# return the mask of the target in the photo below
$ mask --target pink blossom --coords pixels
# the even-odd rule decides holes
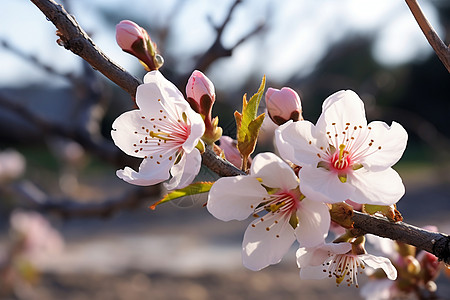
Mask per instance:
[[[124,20],[116,25],[116,40],[118,44],[124,51],[131,52],[133,51],[133,47],[132,47],[135,42],[140,40],[144,41],[145,39],[149,39],[147,32],[141,27],[135,23],[129,20]]]

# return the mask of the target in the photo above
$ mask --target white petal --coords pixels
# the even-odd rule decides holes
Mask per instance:
[[[157,71],[152,71],[147,73],[144,77],[144,84],[150,84],[154,86],[155,92],[159,91],[155,94],[162,95],[158,98],[163,98],[167,100],[170,98],[173,100],[181,100],[185,101],[183,95],[175,85],[164,77],[161,72]],[[137,103],[140,108],[142,103]],[[138,101],[138,97],[136,97],[136,101]]]
[[[190,123],[190,131],[189,136],[184,143],[183,146],[184,151],[188,152],[188,153],[192,151],[197,145],[203,135],[205,131],[205,124],[200,114],[197,113],[187,106],[185,106],[185,112]]]
[[[341,132],[343,131],[349,122],[352,126],[359,126],[366,127],[367,123],[365,115],[364,104],[363,102],[356,93],[350,90],[343,90],[335,93],[328,97],[324,102],[322,108],[322,113],[316,125],[318,129],[324,132]]]
[[[320,159],[317,155],[317,153],[322,153],[319,147],[327,148],[328,144],[325,133],[316,132],[314,125],[308,121],[302,121],[294,122],[290,121],[279,127],[275,132],[275,141],[277,149],[281,157],[294,163],[301,166],[307,165],[316,166]]]
[[[363,286],[360,292],[360,295],[366,299],[364,300],[390,300],[391,298],[391,288],[393,287],[394,283],[393,281],[386,279],[375,279],[377,280],[372,280],[367,283],[367,284]]]
[[[269,187],[276,188],[281,188],[289,190],[298,187],[298,179],[291,167],[276,155],[272,153],[267,152],[265,153],[261,153],[256,156],[252,162],[250,173],[254,176],[262,179],[263,184]]]
[[[301,192],[310,200],[328,203],[336,203],[344,201],[350,198],[354,192],[355,188],[347,182],[343,183],[340,181],[336,173],[328,171],[322,168],[303,166],[299,173],[300,185]]]
[[[372,234],[366,234],[365,236],[367,241],[373,245],[375,249],[381,251],[381,253],[391,258],[395,261],[396,261],[399,255],[399,254],[396,249],[396,245],[395,241],[392,240],[387,238],[383,238]]]
[[[371,128],[368,140],[374,140],[373,145],[374,149],[372,154],[365,156],[361,162],[364,166],[370,170],[376,171],[377,170],[382,170],[392,166],[401,158],[406,147],[408,136],[406,130],[399,124],[394,121],[390,127],[385,123],[378,121],[374,121],[367,126]]]
[[[160,164],[156,164],[156,160],[152,159],[144,159],[141,164],[139,168],[139,173],[128,167],[122,170],[119,170],[115,173],[118,177],[132,184],[143,186],[153,185],[161,182],[167,180],[170,176],[169,171],[173,164],[169,159],[159,160]]]
[[[382,268],[385,273],[390,280],[395,280],[397,277],[397,271],[396,269],[388,258],[376,256],[368,254],[362,254],[357,256],[366,264],[370,267],[375,269],[380,268]]]
[[[189,185],[194,180],[196,176],[199,172],[201,167],[201,155],[198,149],[194,149],[191,153],[184,153],[180,161],[171,168],[170,172],[172,176],[171,180],[164,186],[169,190],[176,189],[180,189],[185,187]]]
[[[388,206],[396,203],[405,193],[405,189],[401,179],[397,172],[391,168],[378,172],[372,172],[362,168],[348,175],[347,180],[351,184],[356,188],[354,194],[350,199],[355,202],[362,204],[384,205]]]
[[[326,204],[305,198],[300,203],[300,207],[297,211],[297,215],[299,220],[299,224],[295,231],[298,242],[303,247],[312,247],[323,243],[328,233],[330,226],[330,216],[328,207]]]
[[[142,127],[148,127],[148,122],[141,118],[142,115],[140,110],[132,110],[122,114],[113,122],[112,127],[111,135],[114,142],[122,151],[131,156],[144,158],[147,154],[147,153],[140,151],[136,152],[137,148],[134,145],[138,144],[140,139],[143,137],[134,132],[140,132]]]
[[[248,227],[244,235],[242,254],[243,262],[244,266],[252,270],[256,271],[266,267],[269,265],[278,263],[290,248],[295,239],[294,231],[287,218],[275,218],[279,215],[273,215],[270,213],[263,217],[264,222],[259,218],[254,221]],[[276,219],[279,223],[274,223]]]
[[[350,243],[325,243],[318,246],[310,248],[299,248],[296,254],[297,260],[297,264],[299,268],[310,266],[318,266],[323,264],[327,258],[334,254],[342,254],[346,253],[350,251],[352,247]]]
[[[255,208],[263,201],[264,197],[268,196],[267,192],[261,185],[257,179],[250,176],[237,176],[235,177],[223,177],[216,181],[209,192],[207,206],[208,211],[215,217],[223,221],[236,220],[243,220],[253,213]]]

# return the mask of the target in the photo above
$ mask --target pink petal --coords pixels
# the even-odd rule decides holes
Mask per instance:
[[[184,101],[186,102],[183,95],[175,85],[164,77],[161,72],[156,70],[147,73],[144,77],[144,85],[140,85],[146,87],[145,92],[144,90],[139,93],[139,89],[136,97],[136,101],[139,107],[143,109],[146,103],[145,102],[146,97],[139,97],[142,96],[148,96],[152,95],[157,98],[163,98],[169,102],[178,101]]]
[[[253,213],[256,207],[262,202],[264,198],[268,196],[267,191],[261,185],[257,179],[250,176],[237,176],[235,177],[223,177],[216,181],[209,192],[207,206],[208,211],[215,217],[223,221],[236,220],[243,220]]]
[[[244,266],[251,270],[257,271],[270,265],[280,262],[283,256],[287,253],[295,239],[294,230],[289,223],[287,218],[275,218],[279,215],[273,215],[269,212],[262,220],[259,218],[252,222],[247,229],[244,235],[242,253]],[[278,223],[275,222],[276,219]]]

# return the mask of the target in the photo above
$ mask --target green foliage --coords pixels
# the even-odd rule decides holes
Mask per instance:
[[[171,191],[160,200],[149,207],[153,210],[155,209],[157,205],[168,202],[172,200],[191,195],[194,195],[202,193],[209,192],[209,191],[214,183],[215,182],[196,182],[184,188]]]
[[[235,111],[235,116],[237,128],[237,147],[243,158],[243,162],[247,162],[249,157],[254,150],[255,149],[258,135],[265,116],[265,114],[257,115],[258,108],[264,92],[265,86],[265,75],[257,92],[257,93],[252,96],[248,102],[246,98],[246,93],[243,97],[243,104],[242,113]],[[245,169],[247,165],[243,164],[243,169]]]

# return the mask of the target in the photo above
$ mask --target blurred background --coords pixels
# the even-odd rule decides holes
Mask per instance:
[[[57,45],[54,25],[29,1],[4,0],[0,12],[0,297],[14,299],[323,299],[362,298],[355,287],[335,287],[335,280],[305,281],[299,279],[294,247],[280,264],[258,272],[247,271],[241,264],[240,245],[247,222],[222,222],[211,217],[203,206],[207,198],[201,195],[162,205],[152,212],[148,207],[165,193],[161,186],[141,188],[129,185],[115,177],[115,170],[127,165],[138,166],[139,161],[126,156],[114,145],[110,137],[111,123],[120,114],[134,107],[128,95],[72,53]],[[240,107],[243,93],[256,93],[263,75],[267,77],[267,87],[291,87],[301,95],[304,118],[314,123],[320,114],[322,101],[328,96],[341,89],[353,89],[364,100],[369,120],[398,121],[409,133],[408,147],[402,159],[395,167],[404,180],[407,193],[397,205],[406,222],[417,226],[436,225],[441,232],[450,233],[450,85],[448,73],[427,42],[404,1],[380,0],[314,0],[172,1],[66,0],[59,1],[109,57],[138,78],[142,78],[145,71],[135,58],[123,52],[115,43],[115,24],[128,18],[146,29],[166,61],[160,71],[184,92],[185,83],[194,69],[201,69],[214,83],[217,95],[213,113],[218,115],[225,134],[235,136],[233,112]],[[450,41],[450,2],[446,0],[425,0],[420,3],[426,16],[444,42]],[[437,299],[450,299],[449,279],[442,274],[438,279]],[[264,126],[258,151],[272,150],[272,127]],[[216,178],[210,170],[201,169],[200,180]],[[368,280],[360,275],[361,286]]]

